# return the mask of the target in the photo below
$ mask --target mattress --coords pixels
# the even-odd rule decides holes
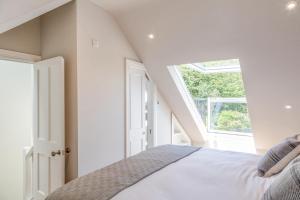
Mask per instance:
[[[59,188],[47,197],[46,200],[110,200],[120,192],[135,184],[141,180],[166,167],[171,164],[176,162],[200,149],[199,147],[168,145],[165,145],[153,148],[148,150],[120,161],[76,179]]]
[[[57,190],[48,196],[46,200],[153,200],[257,200],[261,200],[265,192],[276,177],[266,178],[257,176],[257,166],[260,156],[251,154],[215,150],[206,148],[198,148],[186,146],[181,146],[167,145],[154,148],[91,173],[87,175],[74,180]]]
[[[233,152],[215,150],[204,148],[176,162],[145,178],[134,185],[121,192],[111,200],[183,200],[183,199],[192,200],[260,200],[267,189],[276,177],[268,178],[257,177],[257,164],[260,156],[249,154]]]

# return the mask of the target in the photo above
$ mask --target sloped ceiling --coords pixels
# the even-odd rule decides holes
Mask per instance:
[[[147,4],[152,3],[153,0],[89,0],[99,5],[105,9],[106,10],[110,12],[118,15],[122,13],[130,12],[132,10],[137,9],[142,6],[144,6]]]
[[[157,83],[159,88],[183,125],[187,125],[186,117],[187,113],[183,103],[180,98],[168,73],[166,66],[176,64],[199,62],[222,59],[236,58],[240,59],[250,112],[257,148],[265,149],[287,136],[300,131],[300,25],[300,7],[293,11],[285,10],[286,0],[253,0],[249,1],[233,0],[222,1],[218,0],[154,0],[150,1],[144,0],[93,0],[99,5],[111,11],[138,53],[148,68],[149,72]],[[150,41],[147,37],[149,33],[155,34],[155,39]],[[283,107],[287,104],[293,105],[293,109],[287,110]]]
[[[18,26],[35,18],[60,6],[66,3],[72,1],[70,0],[1,0],[0,3],[0,33],[2,33],[13,28]]]

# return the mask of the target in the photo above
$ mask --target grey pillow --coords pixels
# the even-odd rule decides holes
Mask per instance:
[[[258,164],[258,176],[264,176],[266,172],[272,168],[275,165],[292,151],[299,145],[300,145],[300,141],[298,139],[299,135],[296,135],[288,138],[284,140],[284,141],[277,145],[273,147],[268,151],[264,157],[262,157]]]
[[[277,177],[268,189],[264,195],[262,200],[299,200],[300,198],[300,158],[297,158]]]

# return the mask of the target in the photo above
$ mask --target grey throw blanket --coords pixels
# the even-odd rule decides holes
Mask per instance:
[[[154,148],[118,162],[72,181],[57,190],[46,198],[46,200],[109,200],[123,190],[138,182],[146,177],[171,164],[199,150],[200,149],[196,147],[184,146],[166,145]]]

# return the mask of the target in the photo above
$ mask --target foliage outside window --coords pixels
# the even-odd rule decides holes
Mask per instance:
[[[180,65],[179,68],[185,83],[193,98],[205,124],[210,129],[223,131],[234,132],[250,133],[251,129],[247,106],[247,103],[223,102],[216,102],[210,103],[211,112],[210,115],[208,113],[208,104],[207,106],[208,99],[221,98],[245,98],[245,92],[242,77],[240,72],[205,73],[202,73],[198,70],[189,67],[189,65]],[[239,64],[234,60],[227,61],[220,61],[204,63],[201,63],[202,66],[208,67],[215,67],[219,65],[225,66],[231,64]],[[208,119],[209,115],[210,119]]]

